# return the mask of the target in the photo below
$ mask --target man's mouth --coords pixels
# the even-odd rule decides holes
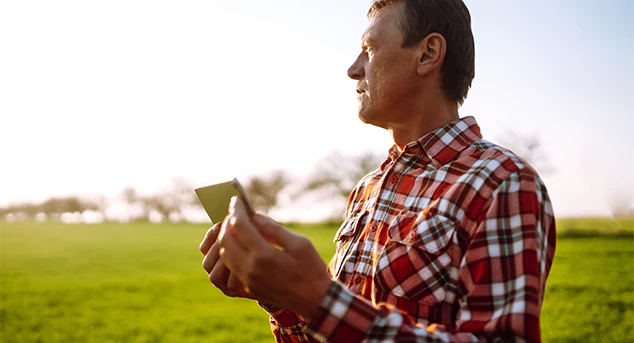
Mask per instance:
[[[356,92],[360,95],[366,92],[365,84],[363,82],[359,82],[357,85]]]

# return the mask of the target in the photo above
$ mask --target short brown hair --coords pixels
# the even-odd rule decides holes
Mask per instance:
[[[471,28],[471,20],[469,12],[462,0],[376,0],[369,9],[368,16],[370,18],[383,8],[400,1],[404,1],[405,5],[400,23],[401,30],[403,34],[403,47],[412,47],[423,40],[428,35],[435,32],[440,34],[445,38],[447,45],[446,53],[441,70],[442,74],[442,87],[447,96],[460,104],[464,102],[475,74],[475,55],[474,40]]]

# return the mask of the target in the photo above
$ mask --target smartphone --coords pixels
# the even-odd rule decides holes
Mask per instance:
[[[251,219],[256,214],[250,202],[238,180],[234,178],[232,181],[225,182],[208,186],[200,187],[194,190],[203,207],[213,223],[222,222],[228,213],[228,209],[232,196],[239,196],[246,207],[247,213]]]

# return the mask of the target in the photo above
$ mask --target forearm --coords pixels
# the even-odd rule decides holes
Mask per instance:
[[[368,340],[384,342],[443,342],[521,342],[526,340],[514,336],[512,332],[504,333],[499,331],[494,333],[449,329],[439,325],[432,325],[425,327],[416,323],[415,319],[394,307],[384,304],[379,304],[375,306],[364,298],[355,294],[339,283],[334,282],[322,304],[318,315],[307,325],[305,332],[320,340],[335,343],[349,343],[364,342]]]

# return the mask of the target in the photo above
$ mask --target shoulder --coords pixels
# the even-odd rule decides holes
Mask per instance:
[[[472,144],[470,148],[470,154],[476,156],[474,162],[469,171],[471,180],[481,179],[480,183],[474,182],[482,187],[475,187],[482,198],[482,200],[490,205],[496,202],[508,202],[514,199],[524,204],[532,203],[539,204],[547,212],[552,213],[552,208],[545,184],[535,169],[525,160],[510,150],[485,140],[481,139]]]
[[[474,156],[474,162],[464,178],[467,189],[475,190],[467,203],[461,223],[471,235],[474,229],[483,225],[490,229],[497,229],[503,224],[511,224],[525,221],[539,223],[540,228],[549,228],[554,219],[553,208],[545,184],[533,167],[526,161],[511,151],[507,149],[485,140],[478,140],[471,145],[470,150],[467,154]]]
[[[519,201],[523,204],[530,202],[550,208],[550,201],[545,184],[535,169],[526,161],[512,151],[483,139],[479,139],[470,145],[455,162],[458,166],[452,168],[464,168],[463,173],[455,184],[457,192],[465,195],[460,197],[467,199],[466,211],[472,219],[481,218],[482,212],[487,210],[496,203],[505,203],[509,204]]]
[[[466,159],[472,159],[468,173],[475,177],[484,178],[488,187],[493,191],[497,189],[504,184],[519,182],[522,180],[532,180],[537,183],[544,184],[536,170],[525,160],[510,150],[483,139],[479,139],[471,144],[471,146],[465,151]]]

